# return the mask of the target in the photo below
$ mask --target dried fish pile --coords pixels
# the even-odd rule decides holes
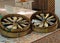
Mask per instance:
[[[56,20],[53,15],[48,14],[50,13],[44,14],[43,13],[39,15],[36,15],[36,19],[32,19],[32,22],[34,26],[43,27],[47,27],[53,25],[56,21]],[[45,15],[45,16],[44,17],[44,15]]]
[[[58,22],[57,18],[57,16],[56,18],[53,14],[47,13],[37,13],[33,15],[32,16],[31,21],[33,30],[35,30],[41,32],[44,32],[44,30],[48,31],[47,29],[49,29],[49,27],[54,27],[53,25],[55,25],[57,21],[57,25],[58,24],[57,20]],[[40,28],[41,30],[40,31],[39,30]],[[36,30],[36,28],[37,28],[37,29]],[[53,29],[54,28],[52,28],[52,29]],[[39,29],[38,29],[38,28],[39,28]],[[43,29],[43,30],[42,30],[42,29]]]
[[[2,29],[8,32],[11,32],[13,33],[16,32],[14,33],[19,32],[21,33],[21,32],[29,30],[30,25],[29,20],[28,18],[22,15],[18,15],[17,13],[17,15],[11,14],[9,15],[4,16],[1,20],[2,28]]]

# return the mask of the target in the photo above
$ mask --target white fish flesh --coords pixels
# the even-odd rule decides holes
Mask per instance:
[[[43,27],[43,23],[41,23],[40,25],[39,23],[39,27]]]
[[[47,15],[46,13],[45,19],[49,16],[49,12]]]
[[[10,25],[5,28],[12,29],[13,25]]]
[[[38,23],[42,21],[36,19],[32,19],[32,23]]]
[[[48,23],[46,21],[44,25],[46,27],[48,27]]]
[[[22,20],[24,18],[20,17],[19,18],[17,21],[17,22]]]

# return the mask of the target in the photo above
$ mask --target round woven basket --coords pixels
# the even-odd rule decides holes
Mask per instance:
[[[22,15],[18,14],[7,14],[9,15],[5,15],[0,21],[0,28],[1,26],[0,30],[2,35],[4,36],[13,38],[23,36],[29,33],[31,29],[30,28],[30,22],[28,18]]]
[[[59,21],[58,18],[55,14],[48,12],[41,13],[41,12],[37,12],[31,16],[31,25],[32,25],[32,30],[37,32],[41,32],[41,33],[48,33],[48,32],[51,32],[57,29],[58,26],[58,21]],[[55,21],[53,22],[54,24],[50,25],[44,22],[47,21],[48,18],[54,17]],[[40,16],[44,18],[42,21],[42,18],[40,18]],[[53,21],[52,19],[53,19],[53,18],[49,20],[52,20]],[[49,16],[49,15],[51,15]],[[50,16],[52,16],[50,17]],[[48,20],[48,21],[50,21]],[[40,21],[38,22],[38,21]],[[41,15],[40,14],[41,14]],[[43,15],[42,14],[43,14]],[[45,16],[45,17],[44,17]],[[48,16],[49,16],[49,17]],[[36,21],[37,20],[37,21]],[[39,23],[40,23],[40,24]],[[39,25],[38,25],[39,24]]]

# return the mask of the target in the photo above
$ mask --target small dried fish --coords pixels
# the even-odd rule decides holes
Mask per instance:
[[[27,22],[27,20],[22,20],[23,22]]]
[[[47,21],[55,21],[55,18],[51,19],[47,19]]]
[[[17,21],[17,17],[13,17],[13,21]]]
[[[4,21],[9,22],[7,19],[3,19]]]
[[[17,29],[17,26],[13,26],[12,29]]]
[[[48,27],[48,23],[46,21],[44,25],[46,27]]]
[[[22,30],[23,29],[18,23],[18,28],[20,28]]]
[[[52,22],[51,22],[47,22],[51,25],[55,24]]]
[[[10,22],[4,23],[6,22],[2,22],[2,24],[12,24]]]
[[[41,20],[43,20],[41,19],[43,18],[38,15],[36,15],[37,18]]]
[[[36,19],[32,19],[32,23],[38,23],[42,21]]]
[[[11,21],[13,21],[10,17],[6,18],[9,19]]]
[[[10,25],[5,28],[12,29],[13,25]]]
[[[43,23],[42,22],[39,26],[39,27],[43,27]]]
[[[43,13],[39,14],[41,15],[44,20],[44,14]]]
[[[50,19],[54,17],[55,16],[51,16],[46,19]]]
[[[20,17],[19,18],[17,21],[17,22],[22,20],[24,18]]]
[[[49,16],[49,12],[47,15],[46,13],[45,19]]]
[[[25,27],[28,25],[22,24],[21,25]]]

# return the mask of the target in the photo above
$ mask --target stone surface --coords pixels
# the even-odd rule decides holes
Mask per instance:
[[[4,42],[9,43],[59,43],[60,41],[60,36],[59,32],[60,34],[60,29],[57,29],[56,31],[49,33],[39,33],[33,32],[25,36],[18,38],[7,38],[0,35],[0,42],[2,43],[6,43]]]

